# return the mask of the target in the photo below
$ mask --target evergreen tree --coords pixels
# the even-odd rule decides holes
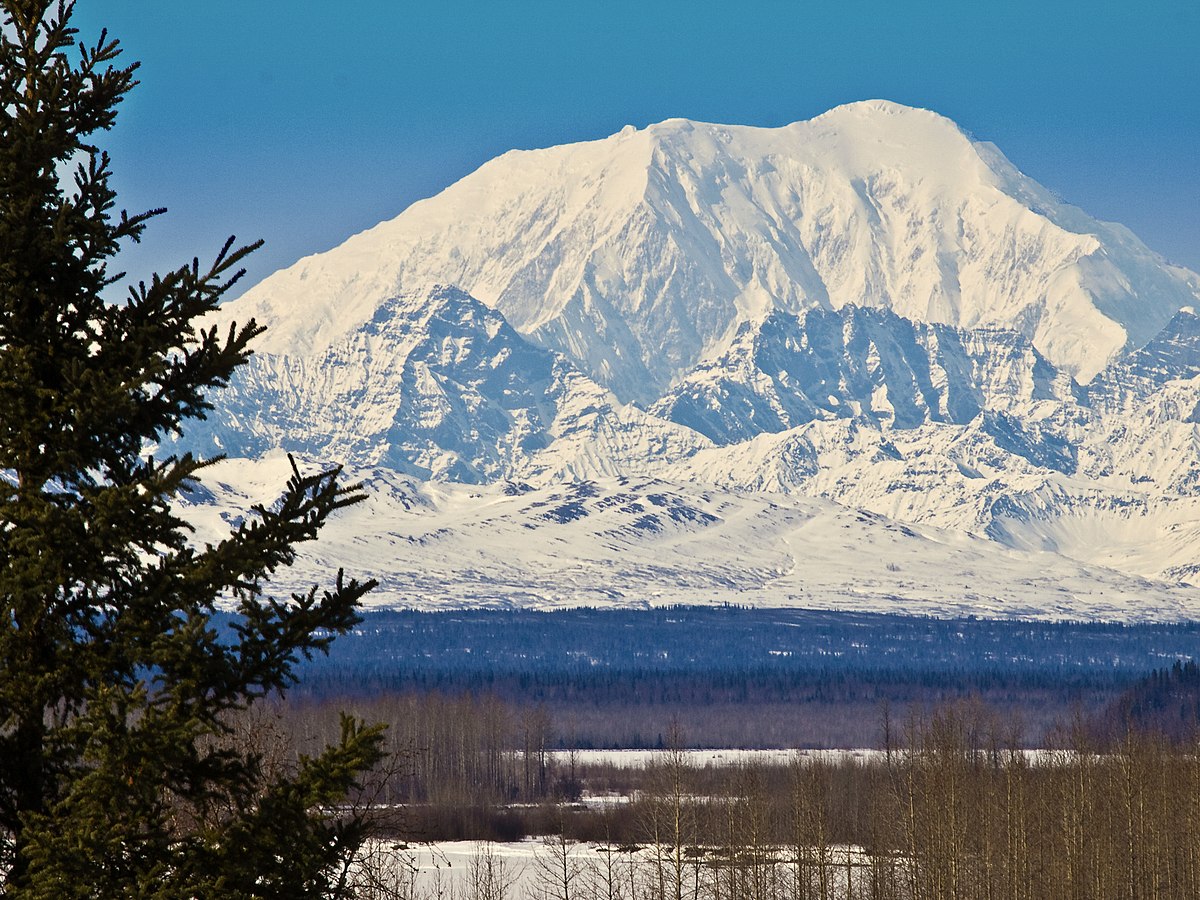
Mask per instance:
[[[136,241],[157,210],[138,215],[116,214],[109,158],[92,140],[113,125],[118,103],[135,84],[135,65],[119,64],[117,43],[102,33],[95,43],[75,43],[71,2],[0,0],[6,23],[0,33],[0,603],[0,836],[4,845],[2,896],[44,898],[337,897],[345,857],[362,839],[361,823],[341,820],[330,811],[379,756],[380,732],[346,719],[340,743],[272,778],[258,753],[231,740],[231,719],[259,698],[289,686],[296,664],[357,622],[356,603],[372,585],[338,577],[329,588],[282,600],[267,593],[270,573],[293,562],[296,544],[314,538],[329,515],[362,497],[339,483],[337,470],[291,477],[278,504],[262,509],[217,545],[196,546],[171,502],[191,486],[206,463],[183,453],[156,458],[147,450],[210,408],[207,399],[247,358],[259,327],[252,321],[225,331],[200,325],[240,274],[239,263],[254,247],[225,246],[210,268],[194,263],[131,289],[121,303],[101,296],[122,277],[108,268],[123,241]],[[229,602],[241,612],[234,630],[216,628],[214,611]]]

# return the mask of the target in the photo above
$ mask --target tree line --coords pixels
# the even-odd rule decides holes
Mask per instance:
[[[456,837],[513,839],[519,832],[543,835],[536,877],[493,881],[482,894],[466,883],[440,886],[463,900],[520,898],[578,900],[973,900],[1182,898],[1200,896],[1200,759],[1196,744],[1133,731],[1107,738],[1080,720],[1063,727],[1048,746],[1035,752],[1024,748],[1020,728],[977,703],[958,703],[924,715],[884,716],[881,748],[873,756],[798,756],[777,765],[757,762],[715,767],[690,765],[680,736],[643,771],[571,761],[569,753],[535,761],[549,776],[534,788],[544,801],[514,812],[523,828],[503,834],[457,832]],[[421,900],[432,887],[427,880],[383,877],[375,866],[375,896]],[[569,766],[578,791],[600,794],[617,788],[629,802],[584,806],[551,786],[564,784]],[[441,836],[419,833],[431,818],[395,819],[394,838],[408,841]],[[525,750],[511,747],[507,784],[520,789]],[[393,850],[391,866],[404,855]]]
[[[1011,898],[1155,898],[1200,896],[1200,749],[1194,720],[1186,737],[1138,728],[1118,714],[1153,686],[1193,679],[1192,666],[1155,671],[1100,715],[1066,721],[1031,750],[1019,720],[976,699],[923,708],[878,708],[876,753],[796,755],[786,762],[695,766],[684,752],[688,736],[674,723],[663,723],[664,748],[645,769],[619,767],[572,751],[556,737],[570,730],[541,707],[517,707],[497,697],[430,693],[378,698],[355,713],[391,723],[388,739],[396,764],[370,788],[382,834],[399,841],[545,839],[561,870],[565,853],[579,869],[578,879],[550,896],[597,900],[781,900],[785,898]],[[296,753],[301,739],[324,742],[336,722],[331,709],[309,704],[275,713]],[[512,888],[514,898],[530,888],[527,878]],[[603,887],[612,876],[619,863],[623,881]],[[608,798],[608,802],[580,803],[582,797]],[[418,879],[407,890],[424,890]]]

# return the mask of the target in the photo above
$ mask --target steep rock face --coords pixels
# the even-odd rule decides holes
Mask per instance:
[[[624,405],[577,370],[560,355],[535,346],[519,335],[499,314],[455,287],[435,286],[427,291],[398,296],[380,304],[372,320],[342,341],[306,354],[257,353],[219,398],[218,408],[208,420],[188,429],[188,448],[250,458],[283,447],[319,458],[360,465],[380,465],[418,477],[477,483],[521,473],[563,477],[590,477],[615,473],[625,458],[652,455],[683,458],[708,443],[703,437]],[[553,452],[539,456],[552,443]]]
[[[1200,318],[1190,306],[1179,311],[1154,339],[1119,362],[1129,373],[1124,380],[1145,379],[1155,386],[1161,386],[1172,380],[1190,379],[1200,375]]]
[[[427,292],[399,295],[379,304],[372,319],[344,339],[307,354],[258,352],[222,395],[217,413],[202,428],[189,431],[190,442],[205,441],[234,456],[253,456],[280,447],[344,462],[381,464],[414,475],[463,481],[485,481],[499,476],[507,459],[532,452],[542,445],[555,412],[553,388],[565,364],[552,353],[530,345],[498,314],[456,288],[436,286]]]
[[[1137,486],[1142,490],[1166,497],[1200,497],[1200,379],[1199,375],[1190,379],[1171,381],[1119,413],[1110,412],[1097,418],[1094,427],[1077,437],[1081,456],[1081,473],[1100,482]]]
[[[912,428],[927,422],[968,423],[985,410],[993,413],[1016,412],[1037,401],[1074,402],[1078,389],[1073,380],[1057,371],[1018,333],[996,329],[967,330],[910,321],[886,310],[845,307],[838,311],[811,310],[796,316],[775,310],[760,322],[743,324],[728,350],[716,359],[701,364],[652,408],[655,414],[687,426],[722,444],[739,442],[764,432],[779,432],[817,419],[854,418],[878,423],[879,427]]]
[[[623,400],[649,405],[703,359],[722,353],[741,322],[760,319],[772,310],[837,309],[850,305],[886,308],[914,321],[1017,330],[1056,366],[1086,382],[1122,349],[1141,346],[1200,291],[1196,275],[1169,267],[1124,229],[1092,220],[1020,174],[993,146],[973,143],[950,121],[928,112],[875,100],[837,108],[812,120],[774,129],[669,121],[592,142],[502,155],[438,195],[329,252],[303,260],[257,285],[228,312],[242,320],[252,314],[271,328],[264,349],[276,353],[320,352],[365,325],[385,301],[432,281],[457,285],[500,311],[519,332],[560,353]]]
[[[1193,379],[1200,374],[1200,318],[1192,307],[1184,307],[1146,344],[1116,359],[1098,375],[1088,387],[1089,400],[1098,408],[1114,412],[1130,412],[1171,381]]]

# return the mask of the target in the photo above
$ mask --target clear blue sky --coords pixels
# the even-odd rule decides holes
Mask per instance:
[[[840,103],[876,97],[937,110],[980,138],[994,141],[1019,168],[1095,216],[1122,222],[1170,259],[1200,271],[1200,1],[1190,0],[1062,2],[1058,0],[831,0],[817,4],[796,0],[573,0],[363,0],[353,3],[269,0],[206,0],[194,4],[143,0],[79,0],[75,21],[87,37],[106,26],[142,64],[141,84],[130,97],[107,144],[114,157],[122,206],[171,208],[121,264],[138,276],[214,252],[228,234],[268,240],[249,268],[251,282],[395,214],[506,150],[603,137],[630,123],[639,126],[677,116],[715,122],[776,125],[810,117]]]

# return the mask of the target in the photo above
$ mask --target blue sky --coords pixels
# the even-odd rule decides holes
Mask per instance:
[[[810,117],[840,103],[877,97],[936,110],[1000,148],[1023,171],[1095,216],[1122,222],[1168,258],[1200,271],[1200,2],[1185,0],[1131,2],[842,0],[838,2],[554,0],[317,3],[310,0],[212,0],[188,4],[143,0],[79,0],[75,21],[87,38],[105,26],[142,65],[142,85],[130,96],[106,145],[113,154],[122,206],[170,208],[120,264],[138,277],[213,253],[229,234],[268,241],[250,265],[250,282],[398,213],[416,199],[431,195],[502,151],[603,137],[622,128],[679,116],[708,121],[772,126]]]

